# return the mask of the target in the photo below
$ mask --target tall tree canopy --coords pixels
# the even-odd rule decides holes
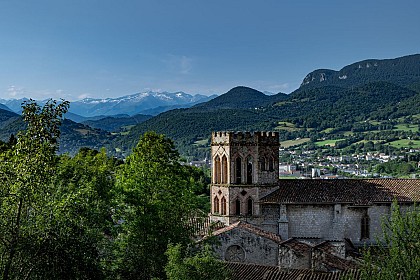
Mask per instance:
[[[117,188],[121,201],[120,209],[121,232],[116,242],[120,247],[119,251],[120,273],[124,279],[146,279],[156,277],[165,278],[164,267],[168,259],[164,254],[170,242],[174,243],[187,244],[190,239],[190,229],[188,225],[188,218],[192,215],[197,204],[196,197],[194,193],[197,187],[189,167],[181,165],[179,161],[179,156],[171,140],[153,132],[148,132],[141,138],[133,152],[121,169],[117,177]]]
[[[364,257],[364,266],[362,270],[362,279],[383,280],[403,279],[410,280],[414,280],[419,279],[420,271],[420,211],[419,207],[415,205],[405,213],[401,212],[397,202],[394,202],[393,205],[390,220],[384,222],[382,227],[383,231],[384,241],[379,248],[369,248]]]
[[[42,108],[32,100],[28,100],[23,107],[23,118],[27,124],[27,129],[23,132],[19,133],[17,142],[12,148],[1,154],[0,167],[0,266],[2,279],[27,279],[36,272],[34,259],[42,257],[42,246],[45,239],[45,227],[50,217],[47,210],[48,200],[52,190],[50,183],[56,167],[56,154],[58,139],[60,132],[59,127],[63,114],[67,111],[69,103],[65,101],[59,104],[55,101],[50,100]]]

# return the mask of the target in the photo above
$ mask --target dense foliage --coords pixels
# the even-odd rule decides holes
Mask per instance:
[[[166,254],[168,257],[168,263],[165,268],[166,274],[169,280],[186,280],[195,279],[218,280],[224,280],[229,279],[230,275],[228,270],[224,267],[224,263],[220,260],[216,259],[210,245],[208,244],[203,245],[202,251],[195,248],[190,249],[182,248],[181,244],[173,245],[169,244]]]
[[[60,133],[59,126],[68,107],[68,102],[57,103],[51,100],[41,107],[29,100],[23,110],[23,117],[28,127],[15,138],[11,137],[7,143],[0,142],[0,272],[3,279],[166,279],[165,268],[169,258],[165,253],[170,243],[182,244],[183,248],[191,247],[192,230],[188,221],[206,207],[199,195],[206,192],[206,180],[203,171],[179,163],[179,156],[171,140],[157,133],[147,133],[140,140],[132,155],[124,162],[107,156],[104,150],[99,151],[83,148],[74,156],[56,154]]]
[[[106,117],[96,120],[91,120],[83,121],[82,123],[93,128],[100,129],[111,132],[115,132],[122,131],[124,127],[138,124],[143,122],[153,117],[150,115],[146,115],[139,114],[132,116],[110,116]]]
[[[418,279],[420,272],[420,217],[420,209],[416,206],[404,213],[401,212],[398,204],[394,201],[390,221],[383,221],[383,234],[385,242],[378,248],[371,248],[364,256],[364,265],[362,271],[362,279],[377,280],[388,280],[400,279],[413,280]]]

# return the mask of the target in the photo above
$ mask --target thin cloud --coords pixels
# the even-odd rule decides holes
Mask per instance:
[[[23,97],[24,93],[25,95],[25,90],[24,88],[13,85],[12,85],[8,87],[7,92],[8,97],[12,98],[16,98]]]
[[[83,99],[91,97],[88,95],[90,94],[84,93],[86,94],[82,94],[77,97],[77,99]]]
[[[185,75],[190,73],[193,67],[193,59],[190,57],[183,55],[176,55],[170,54],[165,57],[162,61],[169,70],[175,72],[179,74]]]

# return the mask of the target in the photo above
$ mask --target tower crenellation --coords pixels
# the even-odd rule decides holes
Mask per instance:
[[[230,144],[251,145],[266,145],[273,146],[271,145],[278,146],[279,144],[279,132],[238,132],[225,131],[221,132],[212,132],[212,140],[211,145],[226,145]]]

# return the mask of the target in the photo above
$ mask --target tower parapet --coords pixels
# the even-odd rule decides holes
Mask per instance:
[[[234,145],[247,146],[253,146],[257,145],[270,146],[279,146],[279,132],[238,132],[225,131],[221,132],[212,132],[211,146],[229,145],[236,146]]]

